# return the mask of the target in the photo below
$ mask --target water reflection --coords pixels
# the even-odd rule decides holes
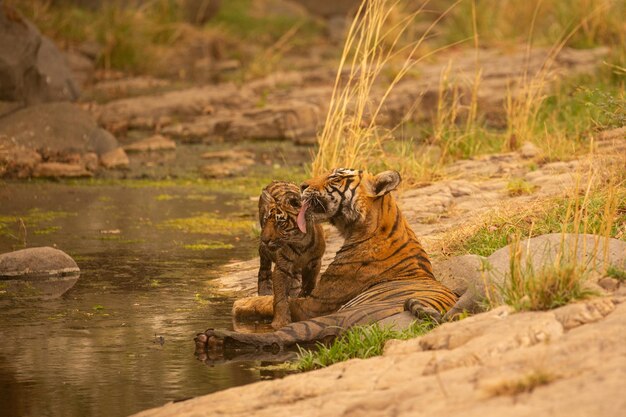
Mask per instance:
[[[185,244],[195,242],[200,236],[160,228],[155,225],[172,218],[189,217],[201,212],[252,211],[249,200],[226,195],[216,197],[199,190],[127,189],[116,187],[75,187],[48,183],[44,184],[7,184],[0,194],[0,217],[28,215],[28,211],[36,208],[44,213],[54,211],[68,215],[52,216],[36,225],[30,223],[26,239],[28,246],[54,245],[73,256],[81,269],[81,278],[61,299],[30,301],[4,300],[0,308],[0,407],[2,415],[13,416],[61,415],[66,416],[122,416],[169,401],[183,399],[254,381],[264,377],[256,368],[257,362],[223,362],[207,365],[195,359],[192,336],[208,327],[231,328],[230,313],[231,299],[214,294],[211,284],[217,267],[230,260],[254,256],[256,241],[248,234],[208,237],[234,243],[234,248],[197,251],[185,250]],[[18,241],[3,233],[0,237],[0,253],[12,250]],[[118,238],[110,238],[101,231],[119,230]],[[208,197],[191,199],[184,196],[193,194]],[[53,230],[38,235],[37,230]],[[163,195],[170,195],[176,198],[158,198]]]

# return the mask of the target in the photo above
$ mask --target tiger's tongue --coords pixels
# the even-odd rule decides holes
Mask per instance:
[[[306,222],[305,216],[306,212],[309,207],[309,203],[308,202],[304,202],[301,207],[297,217],[297,223],[298,227],[302,232],[306,234],[307,231]]]

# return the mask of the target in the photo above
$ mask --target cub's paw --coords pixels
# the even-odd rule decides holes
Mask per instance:
[[[235,301],[233,305],[232,313],[235,320],[251,320],[249,321],[258,320],[269,319],[273,317],[273,296],[259,296],[257,297],[247,297]]]
[[[261,296],[272,295],[273,293],[271,275],[271,271],[267,271],[259,272],[258,287],[258,295]]]
[[[291,322],[292,321],[287,318],[283,317],[275,317],[271,324],[272,328],[276,330],[277,330],[286,326],[290,324]]]
[[[404,306],[404,310],[408,311],[414,315],[418,320],[432,320],[438,323],[442,323],[442,314],[437,310],[429,306],[423,304],[419,299],[414,298],[410,298],[405,301]]]

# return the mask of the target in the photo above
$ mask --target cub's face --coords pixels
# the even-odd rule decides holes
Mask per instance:
[[[278,248],[285,243],[296,242],[302,238],[303,234],[297,227],[296,220],[301,204],[299,190],[296,185],[291,183],[275,182],[263,190],[259,202],[259,213],[261,228],[261,243],[273,250]]]
[[[329,173],[306,181],[301,185],[302,199],[302,205],[298,219],[305,218],[317,223],[329,219],[331,223],[345,225],[358,223],[364,220],[374,201],[396,188],[400,182],[400,174],[394,171],[386,171],[374,176],[366,172],[350,169],[338,168]]]

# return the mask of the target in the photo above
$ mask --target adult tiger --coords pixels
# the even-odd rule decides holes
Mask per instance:
[[[259,217],[261,232],[259,248],[260,264],[258,275],[258,295],[273,295],[273,316],[272,327],[279,328],[291,322],[288,301],[288,295],[303,297],[309,295],[315,286],[325,248],[323,228],[320,224],[310,224],[309,233],[301,231],[297,223],[297,216],[301,206],[300,189],[295,183],[282,181],[274,181],[263,189],[259,201]],[[235,311],[235,319],[246,319],[245,311]],[[272,262],[275,266],[272,273]]]
[[[386,171],[377,175],[350,169],[336,169],[330,173],[302,183],[302,206],[298,215],[298,224],[305,232],[307,220],[312,220],[316,223],[327,220],[336,227],[345,240],[332,262],[321,276],[310,296],[290,300],[289,304],[293,323],[275,332],[264,334],[242,334],[234,332],[209,330],[195,339],[198,348],[217,341],[235,346],[248,345],[287,345],[317,340],[338,334],[350,326],[379,321],[407,309],[419,316],[428,315],[437,318],[456,303],[456,295],[434,278],[430,262],[424,250],[399,209],[391,192],[397,188],[401,180],[398,172]],[[272,297],[251,297],[235,301],[234,312],[254,311],[271,317]]]

